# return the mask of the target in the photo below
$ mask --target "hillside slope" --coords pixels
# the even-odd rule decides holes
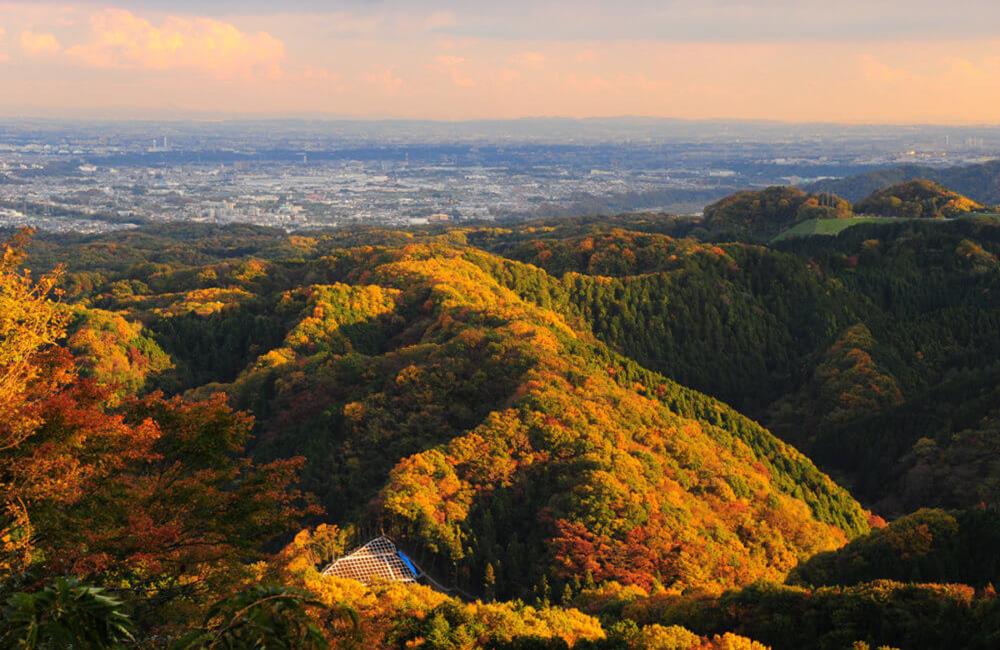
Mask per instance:
[[[653,233],[593,227],[586,231],[567,226],[469,237],[480,246],[545,269],[532,274],[510,264],[491,273],[523,296],[579,320],[610,347],[669,377],[737,406],[807,453],[826,470],[845,478],[855,493],[887,515],[899,515],[920,507],[964,507],[997,502],[996,395],[998,344],[993,334],[1000,315],[995,298],[1000,280],[1000,228],[993,218],[977,218],[954,221],[904,220],[857,225],[834,237],[793,240],[771,247],[730,244],[715,245]]]
[[[289,291],[280,302],[301,315],[281,346],[265,354],[225,389],[260,418],[260,456],[306,455],[305,485],[319,494],[333,520],[378,525],[430,556],[428,561],[461,584],[476,588],[488,573],[500,594],[523,595],[541,575],[556,583],[584,574],[644,585],[726,587],[783,575],[800,560],[867,530],[865,514],[852,499],[796,451],[721,404],[635,366],[553,312],[524,301],[453,247],[415,245],[396,249],[347,249],[317,261],[313,275],[326,275],[326,283]]]

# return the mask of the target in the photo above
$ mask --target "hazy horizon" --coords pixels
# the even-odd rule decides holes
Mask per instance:
[[[390,115],[355,116],[332,113],[273,113],[192,111],[164,112],[139,111],[135,109],[114,109],[94,110],[56,109],[30,112],[0,109],[0,120],[13,122],[22,121],[81,123],[250,123],[273,122],[350,123],[367,124],[388,123],[453,125],[494,123],[501,124],[539,122],[593,123],[604,122],[664,124],[822,127],[858,129],[873,128],[898,129],[930,127],[948,130],[983,129],[1000,129],[1000,116],[996,121],[970,122],[897,122],[808,120],[726,117],[685,117],[636,114],[616,114],[581,116],[559,115],[526,115],[511,117],[478,117],[456,118],[413,117]]]
[[[1000,123],[996,79],[1000,74],[1000,41],[989,28],[1000,18],[1000,6],[981,0],[967,0],[944,7],[930,0],[826,3],[777,0],[738,3],[727,0],[634,0],[624,3],[513,0],[504,4],[442,0],[420,2],[343,0],[338,2],[197,2],[68,0],[63,2],[0,2],[0,115],[23,116],[189,119],[196,117],[382,119],[457,121],[553,117],[575,118],[633,116],[672,119],[871,125],[983,125]]]

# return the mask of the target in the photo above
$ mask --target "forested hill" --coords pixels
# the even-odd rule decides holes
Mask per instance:
[[[650,368],[732,404],[755,417],[814,457],[824,468],[848,479],[858,494],[885,514],[900,514],[924,505],[970,505],[997,500],[989,463],[970,460],[977,454],[968,445],[989,445],[992,439],[973,432],[991,428],[998,349],[992,334],[1000,317],[996,300],[1000,225],[991,218],[947,223],[911,223],[855,225],[837,237],[814,237],[780,244],[777,248],[742,244],[708,244],[656,234],[599,229],[581,234],[576,226],[547,232],[491,234],[476,243],[562,275],[557,288],[544,291],[544,300],[585,320],[600,339]],[[936,458],[928,464],[914,450],[919,448]]]
[[[1000,204],[1000,161],[990,161],[985,163],[953,167],[929,167],[917,165],[902,165],[873,171],[845,178],[819,181],[803,188],[810,192],[828,192],[837,194],[853,202],[859,201],[876,192],[890,186],[918,179],[927,179],[938,183],[983,204],[992,205]]]
[[[337,522],[377,520],[400,539],[428,552],[437,566],[451,567],[465,589],[477,589],[487,566],[492,566],[499,594],[524,596],[541,575],[561,582],[585,565],[599,578],[693,586],[688,566],[698,566],[699,584],[726,586],[783,574],[800,558],[868,529],[859,506],[798,453],[712,399],[685,390],[663,377],[640,371],[592,337],[587,329],[575,329],[557,314],[517,297],[482,269],[502,263],[488,254],[473,265],[462,248],[429,242],[401,247],[343,248],[301,263],[262,263],[175,274],[168,294],[104,296],[113,310],[151,318],[150,331],[179,364],[204,364],[201,342],[225,332],[235,341],[252,341],[260,353],[229,383],[196,388],[204,396],[222,389],[258,417],[258,454],[270,458],[305,455],[304,483]],[[607,546],[608,557],[580,557],[580,544]],[[181,368],[183,378],[200,380],[201,371]],[[771,550],[760,556],[753,547],[765,538]],[[267,286],[285,275],[288,290]],[[270,337],[274,329],[286,332],[278,341]],[[740,516],[725,503],[739,503]]]
[[[767,241],[782,231],[802,221],[827,218],[841,219],[853,216],[851,203],[831,193],[809,194],[793,187],[778,186],[755,191],[739,192],[707,206],[704,211],[703,226],[718,238],[731,238]]]
[[[62,256],[73,261],[64,283],[70,298],[147,325],[137,340],[157,341],[170,355],[170,369],[156,372],[152,384],[173,391],[234,380],[262,354],[282,346],[309,286],[347,279],[352,271],[342,252],[349,249],[386,256],[408,242],[433,243],[461,253],[529,303],[560,315],[577,331],[589,334],[634,363],[722,400],[771,427],[854,488],[865,501],[890,516],[925,506],[973,505],[988,497],[989,465],[956,472],[991,425],[995,348],[998,223],[989,218],[947,223],[861,224],[835,237],[812,237],[776,245],[714,244],[660,233],[677,229],[677,221],[634,216],[616,220],[558,220],[510,228],[342,231],[320,236],[290,236],[260,229],[149,230],[62,243],[42,237],[33,248],[42,269]],[[319,259],[338,260],[336,273],[318,267]],[[164,364],[150,351],[149,364]]]
[[[349,230],[293,234],[251,227],[173,226],[86,237],[37,236],[6,245],[0,295],[0,361],[16,371],[1,375],[0,431],[13,445],[0,452],[0,476],[7,491],[1,569],[28,616],[62,591],[100,612],[124,611],[133,633],[146,640],[230,634],[246,610],[271,625],[316,632],[328,642],[389,647],[753,648],[747,636],[779,648],[850,648],[855,641],[911,648],[949,648],[940,626],[960,627],[964,647],[988,647],[997,636],[992,564],[976,574],[974,549],[995,539],[1000,457],[997,411],[1000,223],[990,219],[857,225],[834,237],[811,237],[768,245],[701,241],[691,224],[656,216],[632,215],[614,219],[564,219],[502,227]],[[316,572],[373,529],[389,534],[440,581],[481,602],[465,601],[417,587],[363,585]],[[110,589],[121,608],[82,587],[54,582],[63,575]],[[813,623],[803,627],[787,618],[789,610]]]
[[[890,186],[877,191],[855,205],[855,209],[861,214],[907,218],[954,218],[985,210],[985,206],[957,193],[947,189],[932,181],[919,179]]]

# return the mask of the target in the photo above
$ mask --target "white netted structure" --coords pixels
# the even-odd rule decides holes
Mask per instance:
[[[323,574],[357,580],[367,585],[377,582],[401,582],[408,583],[415,582],[419,576],[419,572],[411,560],[398,550],[394,543],[386,537],[378,537],[338,559],[324,569]]]

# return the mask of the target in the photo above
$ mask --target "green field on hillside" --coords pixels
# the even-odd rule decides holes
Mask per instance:
[[[911,219],[896,217],[867,216],[858,216],[844,219],[814,219],[803,221],[775,236],[771,241],[776,242],[788,239],[817,235],[822,236],[834,236],[853,226],[869,223],[892,223]],[[958,218],[963,219],[985,218],[1000,219],[1000,213],[985,213],[979,212]],[[923,221],[940,223],[951,221],[951,219],[924,219]]]
[[[883,223],[898,222],[900,218],[892,217],[860,216],[843,219],[814,219],[801,222],[777,235],[772,241],[775,242],[787,239],[814,235],[833,236],[853,226],[868,223]]]

